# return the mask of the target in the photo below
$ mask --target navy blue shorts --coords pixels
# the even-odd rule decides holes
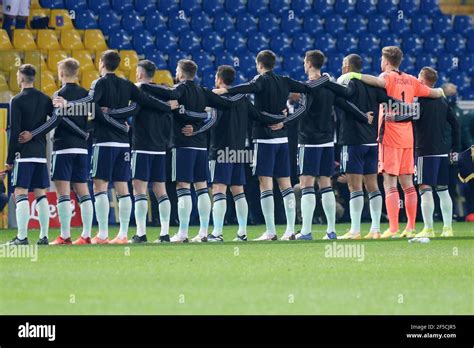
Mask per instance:
[[[132,151],[132,178],[147,182],[166,182],[166,154],[154,154],[144,153]]]
[[[89,173],[89,162],[87,154],[73,154],[75,153],[67,154],[59,154],[53,153],[52,160],[51,172],[51,176],[52,180],[58,180],[67,181],[75,183],[83,183],[87,182],[88,177]]]
[[[109,182],[125,182],[129,181],[131,176],[130,159],[130,151],[129,147],[119,147],[94,145],[93,149],[91,175],[95,179],[100,179]]]
[[[30,162],[15,162],[12,177],[12,187],[18,187],[32,190],[33,189],[43,189],[48,188],[50,184],[49,177],[48,169],[46,163]]]
[[[449,181],[449,166],[450,164],[448,156],[441,157],[437,156],[420,156],[416,158],[415,175],[415,181],[418,185],[423,184],[432,186],[436,186],[438,185],[443,186],[448,185]]]
[[[366,175],[378,173],[378,146],[362,145],[343,145],[341,152],[341,173]]]
[[[208,158],[208,151],[205,149],[202,150],[189,148],[172,148],[172,181],[189,183],[202,182],[208,182],[209,175]]]
[[[255,143],[254,147],[253,168],[253,175],[278,178],[290,176],[290,170],[289,147],[288,143]]]
[[[299,145],[298,161],[299,173],[301,175],[319,177],[317,176],[322,176],[331,177],[334,173],[334,146],[318,147]]]
[[[242,186],[246,184],[245,169],[244,163],[221,163],[215,160],[209,162],[211,178],[211,182],[217,184],[222,184],[234,186]]]

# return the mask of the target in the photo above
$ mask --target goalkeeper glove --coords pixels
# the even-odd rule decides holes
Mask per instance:
[[[350,72],[346,74],[346,78],[349,79],[356,79],[360,80],[362,79],[362,75],[363,74],[354,72]]]

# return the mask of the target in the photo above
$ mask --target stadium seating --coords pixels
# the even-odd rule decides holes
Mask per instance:
[[[61,33],[61,37],[60,42],[63,49],[70,50],[77,50],[84,49],[84,46],[80,35],[79,32],[73,29],[74,30],[63,30]]]
[[[47,64],[49,70],[52,71],[56,71],[57,69],[57,63],[62,60],[67,58],[67,52],[63,50],[51,50],[53,51],[49,51],[48,55]]]
[[[132,50],[122,50],[124,51],[120,51],[120,54],[121,60],[119,69],[123,71],[135,70],[135,68],[137,65],[139,60],[136,52]]]
[[[13,35],[13,45],[15,49],[24,50],[36,50],[37,48],[32,31],[31,31],[27,29],[15,29]]]
[[[0,92],[3,92],[9,90],[9,88],[5,75],[2,73],[0,73]]]
[[[10,41],[10,39],[7,33],[4,29],[0,29],[0,50],[12,49],[13,47]]]
[[[51,10],[50,18],[49,27],[57,29],[66,30],[74,29],[74,26],[70,15],[68,11],[66,10],[58,9],[55,9]]]
[[[51,10],[50,9],[38,8],[31,8],[30,11],[27,25],[29,29],[32,26],[30,25],[31,21],[35,18],[48,17],[49,19]]]
[[[37,35],[37,44],[39,49],[46,50],[58,50],[60,49],[60,45],[55,31],[53,30],[38,30]]]
[[[72,57],[78,60],[80,64],[80,67],[81,71],[91,70],[95,70],[95,68],[91,53],[89,51],[85,50],[76,50],[72,52]]]
[[[24,58],[23,63],[28,64],[30,64],[34,66],[39,70],[47,70],[47,66],[43,55],[40,51],[26,51],[25,54]]]
[[[86,9],[77,9],[75,15],[74,24],[77,29],[96,29],[98,28],[98,24],[97,22],[93,11]]]
[[[84,45],[86,49],[91,50],[106,50],[107,46],[106,41],[101,31],[99,30],[86,30],[84,34]]]
[[[98,71],[94,70],[86,70],[88,71],[83,71],[81,81],[81,86],[86,89],[90,89],[91,85],[93,81],[99,78],[99,74]]]

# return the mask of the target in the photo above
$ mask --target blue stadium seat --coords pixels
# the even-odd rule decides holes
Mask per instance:
[[[259,21],[258,26],[260,31],[266,34],[270,34],[275,31],[279,31],[278,25],[278,21],[277,17],[273,14],[267,14],[259,17]]]
[[[338,51],[346,55],[354,52],[357,51],[357,39],[353,35],[345,33],[341,33],[337,35],[337,41],[336,46]]]
[[[314,45],[315,47],[319,47],[323,49],[325,53],[335,52],[336,50],[336,39],[331,35],[326,33],[315,37],[315,41]]]
[[[257,74],[255,64],[255,60],[256,56],[252,53],[247,51],[244,51],[238,54],[238,71],[242,73],[245,76],[253,76]]]
[[[158,3],[157,8],[160,13],[168,14],[169,13],[176,13],[180,10],[179,9],[177,2],[174,0],[159,0]]]
[[[454,59],[455,57],[451,54],[441,54],[437,56],[437,60],[436,67],[438,71],[441,71],[445,73],[449,73],[453,70],[457,70],[458,68],[455,63]]]
[[[466,72],[472,76],[474,73],[474,54],[469,54],[471,55],[464,55],[461,57],[459,57],[459,69]]]
[[[203,12],[201,13],[197,13],[193,16],[192,17],[191,22],[191,26],[192,30],[200,34],[201,35],[206,32],[212,31],[212,23],[211,18],[204,13]]]
[[[286,15],[287,17],[290,10],[290,1],[286,0],[271,0],[273,1],[269,1],[269,8],[270,12],[278,16]]]
[[[281,18],[280,27],[282,31],[292,36],[295,36],[297,32],[298,33],[302,31],[303,23],[303,21],[299,18],[294,18],[287,15],[288,16],[282,16]]]
[[[74,24],[77,29],[96,29],[98,28],[98,24],[95,18],[94,13],[93,11],[86,8],[85,10],[77,10],[75,15]]]
[[[231,32],[226,33],[224,43],[225,41],[225,48],[230,52],[235,53],[239,53],[240,55],[240,52],[246,51],[246,45],[245,40],[241,34],[234,31],[229,31]]]
[[[120,19],[117,13],[114,13],[116,12],[105,9],[99,12],[99,27],[105,35],[110,35],[111,31],[116,30],[121,28]]]
[[[154,34],[155,34],[159,32],[167,31],[166,19],[159,13],[155,11],[154,12],[150,12],[146,15],[144,23],[147,30]]]
[[[412,32],[416,34],[423,35],[431,31],[432,29],[429,16],[418,14],[412,18],[411,28]]]
[[[312,49],[314,40],[311,37],[308,33],[301,33],[294,37],[293,38],[292,46],[295,52],[303,54],[307,51],[311,49]]]
[[[359,38],[358,46],[359,50],[360,51],[371,55],[378,54],[380,53],[380,49],[379,45],[380,43],[376,36],[372,34],[366,34]]]
[[[296,15],[300,16],[305,14],[309,12],[311,12],[311,1],[309,0],[292,0],[291,3],[291,10],[293,10]]]
[[[445,34],[451,31],[452,29],[452,23],[451,18],[445,15],[437,15],[432,18],[433,24],[432,22],[433,31],[439,34]]]
[[[151,60],[156,65],[157,69],[162,70],[164,70],[168,68],[166,61],[162,54],[157,50],[153,51],[151,51],[147,52],[147,59]]]
[[[398,7],[399,7],[399,10],[403,11],[404,16],[413,17],[415,17],[414,14],[418,11],[419,5],[416,0],[400,0]]]
[[[133,10],[128,10],[130,11],[123,12],[122,15],[122,20],[121,22],[122,26],[127,32],[132,33],[138,31],[143,31],[144,27],[142,22],[138,13]]]
[[[448,76],[449,76],[449,80],[450,82],[455,84],[458,88],[458,90],[469,89],[471,88],[470,84],[470,80],[467,74],[467,73],[459,71],[453,70],[455,71],[450,72]]]
[[[250,51],[254,53],[257,53],[262,50],[268,48],[270,40],[263,34],[255,31],[255,32],[250,33],[247,38],[247,46]]]
[[[336,13],[342,15],[343,17],[347,17],[350,15],[355,13],[355,6],[354,6],[352,1],[350,0],[336,0],[334,4],[334,9]]]
[[[63,1],[64,0],[40,0],[40,3],[43,8],[62,9],[66,8],[65,7]]]
[[[378,13],[387,16],[391,16],[397,13],[398,9],[396,4],[395,4],[394,0],[378,0],[377,3],[377,9]]]
[[[140,15],[144,16],[148,14],[156,13],[156,10],[155,1],[151,0],[135,0],[135,11],[137,11]]]
[[[128,12],[129,11],[133,11],[134,9],[133,3],[132,0],[111,0],[111,5],[112,9],[116,11],[118,13],[122,13],[124,14]]]
[[[332,4],[327,2],[327,0],[314,0],[312,5],[313,13],[319,16],[325,17],[326,16],[333,15],[334,13],[334,9]]]
[[[193,32],[189,31],[185,31],[180,34],[179,39],[179,48],[183,51],[188,51],[186,52],[199,50],[201,47],[199,39]]]
[[[216,33],[214,32],[210,32],[205,34],[202,38],[202,43],[201,41],[202,46],[205,51],[215,53],[224,51],[224,41],[222,37]]]
[[[436,54],[441,52],[444,51],[444,47],[442,41],[441,42],[442,38],[439,34],[428,34],[424,39],[424,48],[425,52],[433,54]]]
[[[265,0],[253,0],[247,2],[247,12],[255,16],[258,16],[263,13],[267,13],[269,11],[268,6],[268,2]]]
[[[187,53],[183,51],[179,50],[176,51],[172,53],[174,54],[169,54],[168,57],[168,69],[172,71],[175,71],[177,64],[178,61],[182,59],[189,59],[190,57],[191,56]]]
[[[210,68],[213,69],[213,62],[210,56],[207,52],[200,50],[202,51],[197,51],[192,54],[192,58],[198,65],[200,71],[206,70],[206,68]]]
[[[462,34],[469,30],[471,28],[472,28],[473,23],[470,18],[469,16],[455,16],[453,26],[454,31]]]
[[[420,12],[426,15],[431,16],[435,14],[435,13],[439,13],[439,11],[438,0],[424,0],[420,1]]]
[[[342,65],[342,64],[344,56],[345,55],[337,53],[339,54],[332,54],[327,57],[327,70],[333,72],[334,76],[338,76],[342,74],[340,73],[339,74],[336,72],[340,72]]]
[[[64,3],[65,8],[69,10],[73,10],[75,11],[80,10],[84,10],[88,9],[88,5],[86,0],[65,0]]]
[[[296,71],[300,70],[303,66],[303,55],[301,55],[296,53],[292,53],[285,56],[283,61],[282,68],[286,70],[291,74]]]
[[[389,22],[390,22],[385,16],[379,15],[373,15],[368,18],[368,31],[378,36],[382,36],[382,37],[388,33],[389,29]]]
[[[147,51],[151,49],[154,49],[155,47],[154,41],[151,33],[147,31],[144,30],[139,32],[135,32],[133,36],[133,45],[138,54],[143,54]]]
[[[235,15],[237,14],[245,11],[245,1],[243,0],[225,0],[225,4],[224,6],[226,11],[233,15]]]
[[[236,70],[237,70],[236,78],[234,82],[234,85],[242,84],[247,82],[250,80],[246,76],[239,72],[237,68]]]
[[[400,68],[400,70],[413,75],[416,76],[417,76],[418,73],[414,65],[414,57],[409,54],[405,54],[402,61]]]
[[[223,65],[227,65],[234,66],[234,56],[230,53],[226,51],[224,51],[217,55],[216,55],[214,63],[215,68],[217,69],[219,66]]]
[[[245,35],[257,31],[257,19],[251,15],[247,13],[243,13],[239,15],[238,15],[236,20],[236,24],[235,24],[237,31]]]
[[[199,1],[193,0],[180,0],[180,8],[187,14],[189,14],[194,13],[194,14],[198,13],[202,13],[201,10],[201,4]]]
[[[367,68],[372,71],[376,71],[380,72],[381,63],[381,59],[379,58],[377,59],[372,59],[370,66],[370,67]],[[379,74],[373,74],[376,76]]]
[[[189,24],[187,20],[187,17],[183,17],[181,14],[177,12],[172,12],[174,13],[169,13],[168,18],[168,26],[171,31],[177,34],[185,31],[189,31]]]
[[[390,17],[390,26],[391,32],[400,35],[404,34],[410,31],[409,22],[407,18],[407,17],[400,18],[396,15]]]
[[[215,83],[215,73],[213,72],[207,73],[207,72],[204,74],[200,74],[202,75],[201,84],[202,85],[205,87],[210,88],[214,87]]]
[[[409,33],[402,35],[402,48],[403,52],[408,52],[411,54],[416,55],[422,52],[423,50],[423,38],[420,36],[415,34]]]
[[[270,49],[276,53],[282,55],[286,54],[292,50],[291,47],[291,41],[289,37],[289,36],[284,33],[277,33],[274,35],[272,35],[270,42]]]
[[[311,14],[307,14],[304,18],[303,23],[303,27],[304,31],[310,34],[315,36],[324,33],[323,20],[320,16]]]
[[[172,32],[168,31],[164,31],[156,34],[156,44],[157,49],[163,52],[172,52],[177,51],[177,47],[178,39]]]
[[[448,33],[445,37],[445,47],[447,52],[452,53],[456,55],[462,55],[464,52],[466,48],[466,44],[464,38],[461,34],[456,34],[452,32]]]
[[[215,31],[222,34],[226,33],[229,31],[233,31],[234,29],[234,25],[231,18],[229,17],[227,13],[223,12],[219,12],[215,13],[213,26]]]
[[[96,13],[100,12],[101,11],[110,9],[110,4],[108,0],[88,0],[88,7]]]
[[[113,49],[125,50],[129,50],[132,49],[130,38],[125,30],[121,29],[114,29],[109,33],[108,46]]]
[[[324,26],[326,30],[329,34],[335,35],[339,33],[344,31],[344,20],[342,16],[338,15],[334,15],[326,18]]]
[[[367,24],[366,24],[363,16],[359,14],[358,14],[348,17],[347,19],[346,26],[348,32],[355,34],[359,34],[366,31],[367,29]]]
[[[208,14],[213,15],[217,12],[223,12],[224,10],[224,5],[223,1],[219,0],[203,0],[202,5],[203,11]]]
[[[366,16],[370,16],[375,14],[377,10],[375,4],[373,0],[358,0],[356,4],[356,11],[360,14]]]
[[[467,43],[467,48],[468,52],[474,53],[474,29],[470,29],[472,30],[469,30],[467,34],[466,33]]]
[[[381,41],[380,45],[381,47],[390,46],[400,46],[402,41],[400,37],[396,34],[393,34],[391,33],[381,37]]]
[[[422,68],[426,66],[435,67],[436,63],[436,59],[435,56],[424,53],[421,53],[416,56],[415,66],[417,70],[421,70]]]

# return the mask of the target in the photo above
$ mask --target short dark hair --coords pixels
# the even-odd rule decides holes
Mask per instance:
[[[156,69],[156,65],[151,61],[146,59],[140,61],[137,66],[143,69],[145,72],[146,77],[152,79],[154,76]]]
[[[218,77],[221,78],[224,83],[229,86],[230,85],[234,82],[236,73],[235,69],[232,66],[228,65],[222,65],[218,67],[217,74]]]
[[[347,61],[348,65],[351,72],[356,72],[360,73],[362,70],[363,62],[362,57],[356,54],[350,54],[344,58],[348,60]]]
[[[30,83],[34,82],[36,73],[36,69],[33,65],[29,64],[24,64],[20,66],[18,71],[21,74],[25,77],[25,82]]]
[[[313,67],[317,69],[321,69],[324,64],[325,60],[325,57],[322,51],[318,50],[309,50],[311,51],[307,51],[305,56],[308,61],[310,62]]]
[[[182,59],[178,61],[178,66],[181,70],[185,77],[189,79],[194,79],[195,76],[198,68],[197,64],[193,61],[189,59]]]
[[[264,50],[259,52],[256,58],[257,62],[262,64],[265,69],[271,70],[275,67],[276,57],[275,53],[270,50]]]
[[[382,56],[393,66],[397,68],[400,66],[403,58],[403,52],[399,47],[395,46],[387,46],[382,49]]]
[[[107,70],[112,72],[116,70],[119,67],[121,59],[119,54],[115,51],[111,50],[106,50],[108,51],[103,52],[101,58],[102,61],[104,65]]]
[[[432,86],[437,82],[438,78],[438,74],[436,70],[430,67],[428,67],[426,66],[421,69],[420,73],[427,82],[431,84],[429,85]]]

